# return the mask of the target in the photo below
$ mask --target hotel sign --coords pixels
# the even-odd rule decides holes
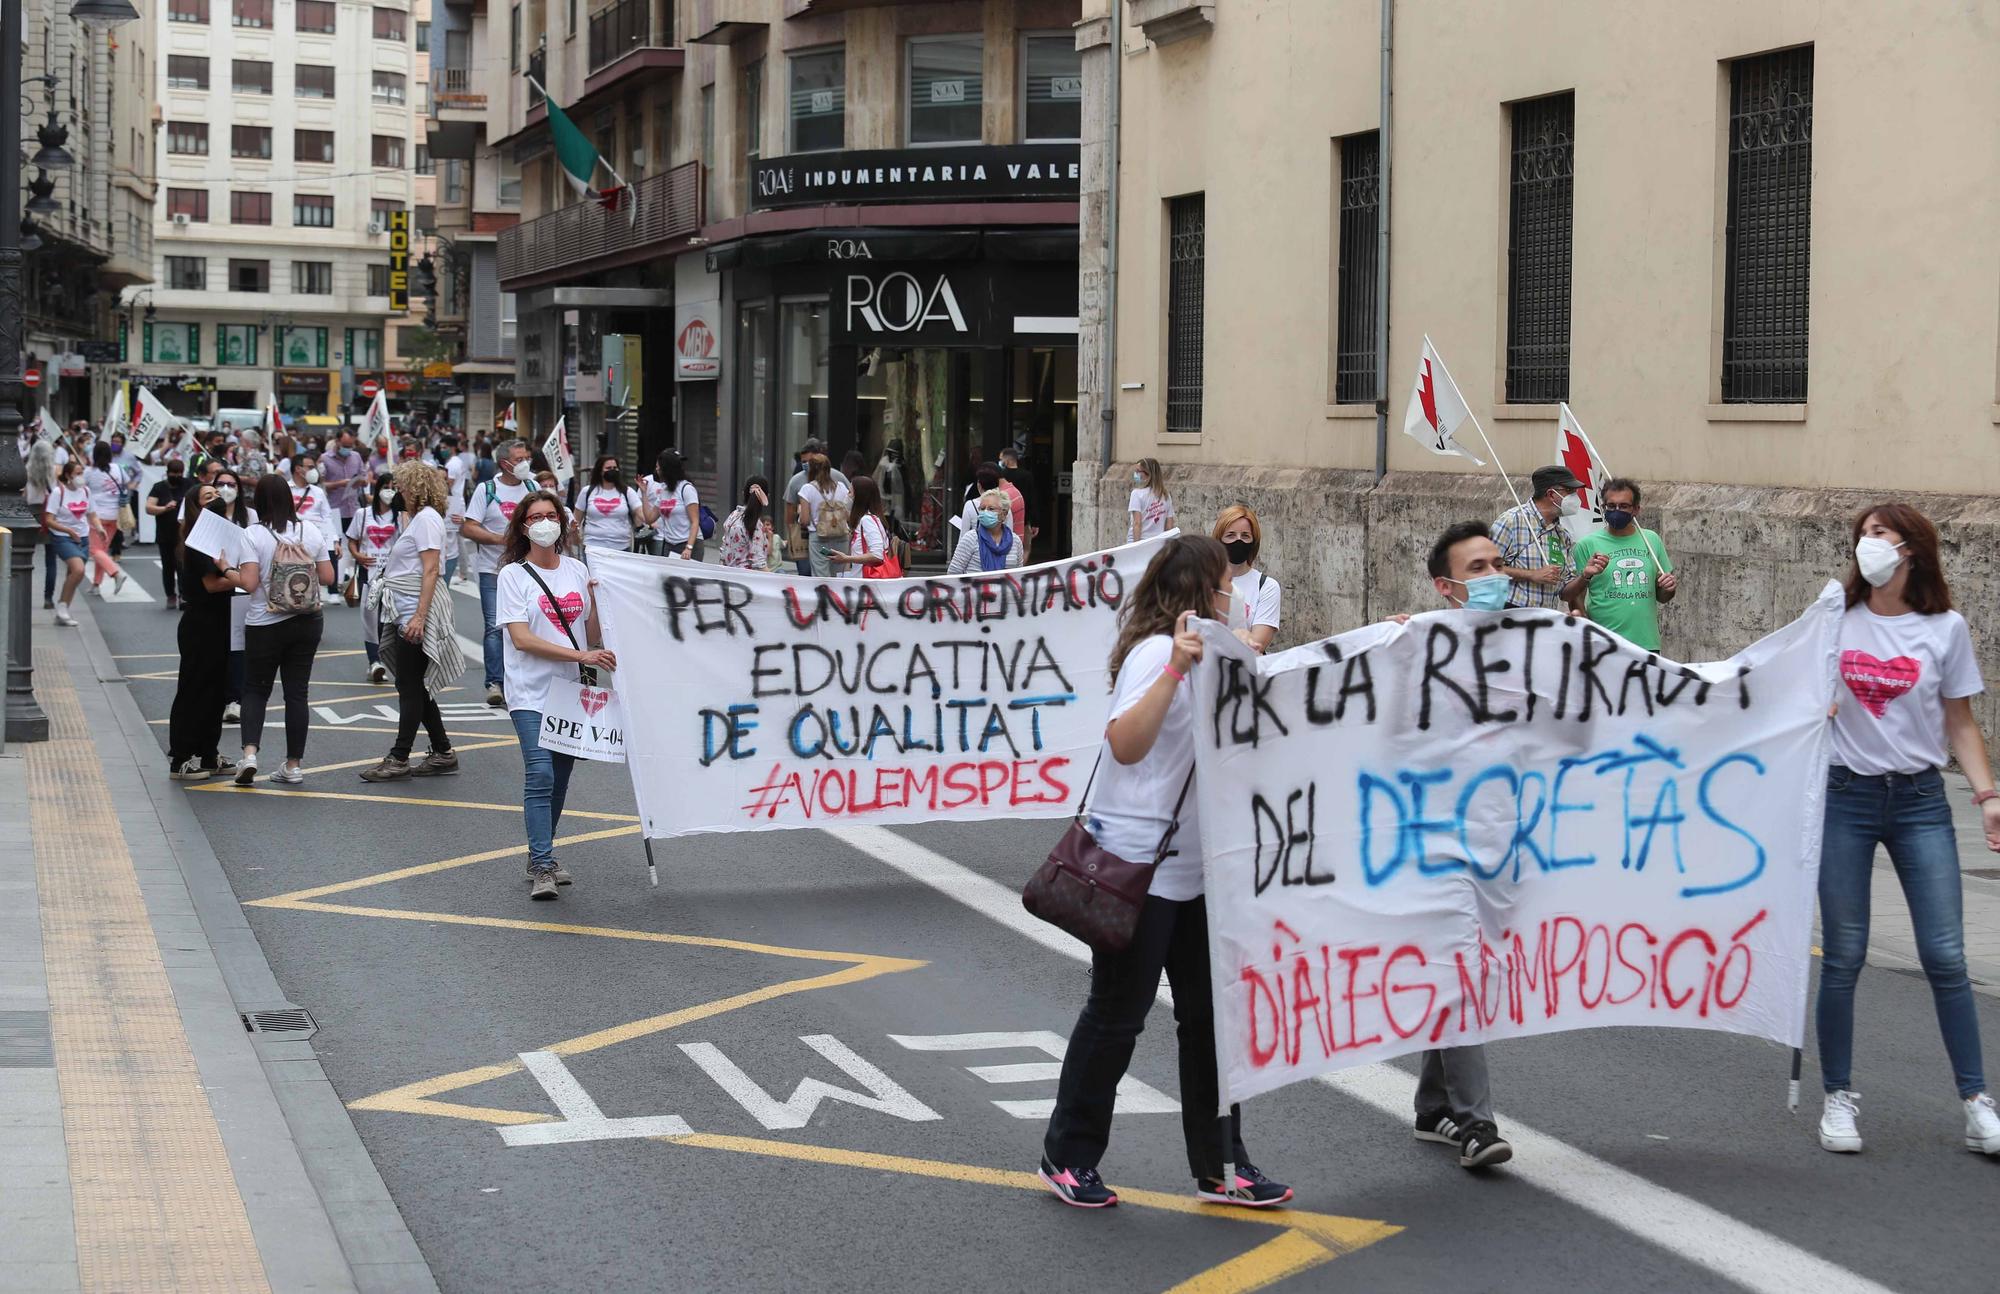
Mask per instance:
[[[393,314],[406,314],[409,308],[409,284],[410,212],[406,207],[389,213],[388,218],[390,280],[389,285],[389,311]]]
[[[757,161],[754,168],[752,207],[759,210],[813,205],[901,202],[1077,201],[1080,193],[1080,146],[1075,144],[998,146],[969,145],[799,154]]]

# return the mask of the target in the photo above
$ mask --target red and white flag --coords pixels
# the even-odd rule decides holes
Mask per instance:
[[[543,455],[557,479],[560,488],[566,488],[575,474],[575,460],[570,450],[566,432],[566,416],[559,419],[541,446]]]
[[[1429,338],[1425,336],[1414,389],[1407,408],[1404,432],[1435,454],[1463,456],[1482,466],[1486,462],[1456,439],[1457,432],[1466,424],[1473,421],[1470,410]]]
[[[378,390],[371,402],[364,419],[360,440],[363,445],[372,447],[385,437],[393,441],[394,429],[386,404],[386,392]]]
[[[127,439],[128,449],[143,462],[176,420],[148,387],[140,386],[134,396],[129,433]]]
[[[1605,526],[1601,493],[1611,474],[1567,403],[1563,402],[1559,406],[1555,461],[1568,468],[1584,488],[1578,492],[1580,507],[1578,514],[1563,519],[1563,526],[1573,539],[1580,539]]]

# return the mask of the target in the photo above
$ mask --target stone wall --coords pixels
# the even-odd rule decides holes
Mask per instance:
[[[1450,523],[1465,519],[1489,521],[1512,504],[1492,474],[1399,473],[1376,484],[1368,472],[1177,465],[1169,470],[1182,529],[1208,534],[1221,507],[1243,502],[1257,512],[1265,532],[1260,564],[1284,589],[1284,624],[1276,645],[1282,648],[1358,626],[1391,613],[1431,609],[1439,603],[1423,567],[1434,539]],[[1851,519],[1880,496],[1863,492],[1700,484],[1644,486],[1644,522],[1660,534],[1680,577],[1680,595],[1662,610],[1663,649],[1668,656],[1694,661],[1724,658],[1803,612],[1827,580],[1841,578],[1851,560]],[[2000,738],[2000,635],[1989,609],[2000,604],[2000,498],[1982,495],[1902,494],[1938,525],[1955,602],[1969,622],[1988,692],[1973,704],[1989,737]],[[1076,525],[1079,552],[1092,534],[1103,547],[1124,541],[1131,465],[1120,462],[1097,486],[1103,507],[1079,489]]]

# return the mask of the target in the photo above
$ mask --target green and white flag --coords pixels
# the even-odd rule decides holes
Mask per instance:
[[[598,203],[608,211],[627,210],[629,220],[636,221],[636,207],[629,187],[617,172],[539,83],[530,77],[530,83],[544,98],[554,151],[563,172],[579,196]],[[613,186],[598,190],[593,183],[600,165],[615,182]]]

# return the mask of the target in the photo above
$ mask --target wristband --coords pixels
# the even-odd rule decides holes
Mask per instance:
[[[1988,800],[2000,797],[2000,790],[1990,789],[1974,793],[1972,797],[1972,803],[1976,806],[1981,805]]]
[[[1172,677],[1179,683],[1186,683],[1186,676],[1170,663],[1162,666],[1162,673]]]

